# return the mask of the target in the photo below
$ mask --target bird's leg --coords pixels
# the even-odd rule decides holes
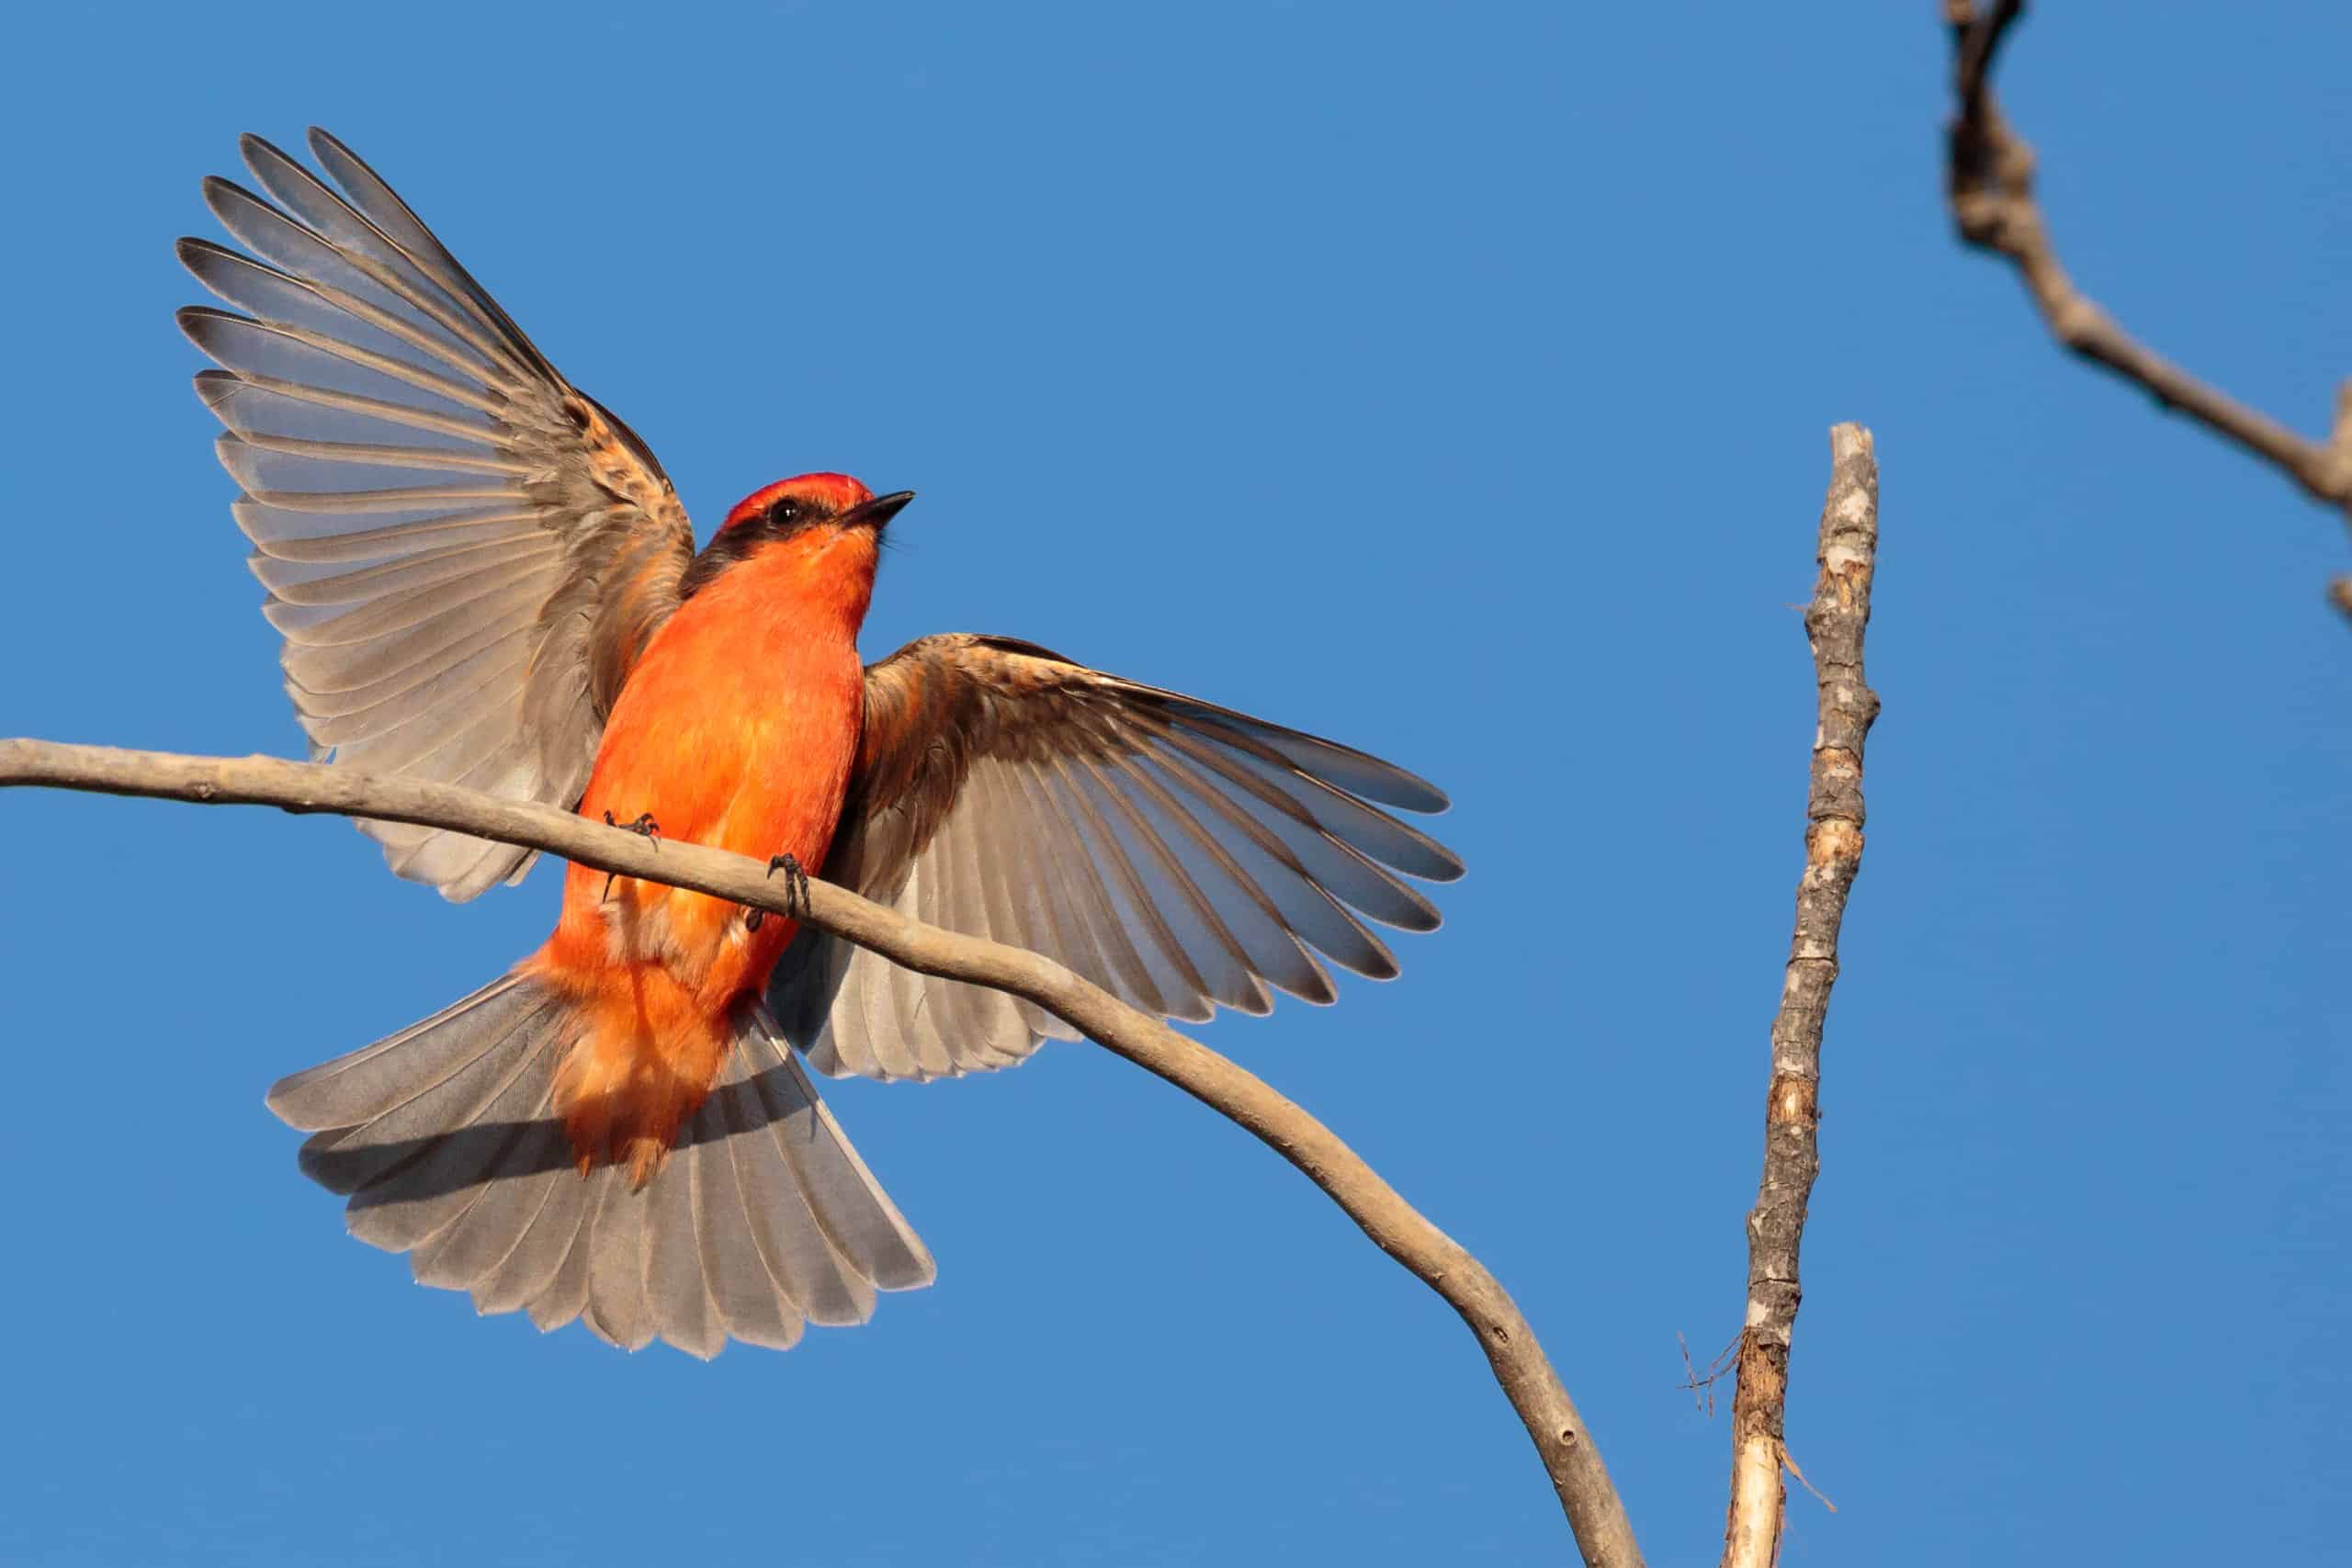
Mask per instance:
[[[650,812],[640,814],[634,821],[625,824],[618,822],[613,811],[607,808],[603,814],[605,822],[609,826],[620,827],[648,839],[658,848],[660,838],[659,825]],[[608,898],[612,886],[618,873],[608,873],[607,881],[600,895],[600,903]]]
[[[795,856],[788,853],[772,857],[767,871],[771,877],[779,868],[785,872],[786,879],[786,903],[788,919],[797,919],[808,908],[808,877]],[[754,931],[760,929],[766,913],[764,909],[754,908],[746,912],[746,930]]]

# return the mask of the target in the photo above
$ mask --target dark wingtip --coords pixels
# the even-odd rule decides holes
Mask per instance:
[[[1439,815],[1451,809],[1452,802],[1446,792],[1414,773],[1360,751],[1359,755],[1383,772],[1380,783],[1387,787],[1371,797],[1385,805],[1419,814]]]
[[[293,162],[283,151],[266,139],[256,133],[248,131],[241,134],[238,140],[240,154],[250,165],[257,154],[288,162]]]
[[[174,254],[182,265],[193,274],[198,274],[198,258],[219,256],[236,257],[236,253],[211,241],[199,237],[184,235],[174,241]]]
[[[237,312],[206,305],[190,305],[181,307],[174,312],[174,321],[195,346],[217,359],[204,343],[203,330],[207,323],[225,322],[247,325],[259,325],[252,318]]]
[[[1408,912],[1394,911],[1368,917],[1391,929],[1416,934],[1423,934],[1440,929],[1443,919],[1435,905],[1408,887],[1398,885],[1411,901]]]
[[[208,409],[216,409],[223,400],[234,394],[235,389],[244,384],[233,373],[216,367],[209,367],[197,372],[191,380],[194,389]]]
[[[206,175],[200,182],[200,191],[208,209],[220,218],[224,201],[239,199],[259,203],[261,199],[233,180],[221,175]]]
[[[1453,804],[1447,793],[1426,781],[1408,775],[1411,785],[1418,786],[1420,795],[1414,801],[1398,803],[1405,808],[1427,815],[1440,815],[1450,811]]]
[[[332,172],[338,158],[379,181],[382,178],[347,142],[322,126],[314,124],[307,128],[305,137],[307,146],[322,166]]]
[[[1307,958],[1308,971],[1313,980],[1312,988],[1301,989],[1281,982],[1273,982],[1286,994],[1309,1005],[1323,1007],[1334,1005],[1339,999],[1338,987],[1331,976],[1301,942],[1301,951]]]

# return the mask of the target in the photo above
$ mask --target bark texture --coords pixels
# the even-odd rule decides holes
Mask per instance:
[[[810,879],[805,909],[788,908],[786,881],[770,878],[763,862],[677,840],[653,840],[549,807],[513,802],[460,787],[264,757],[206,758],[23,739],[0,739],[0,785],[40,785],[208,804],[247,804],[432,826],[543,851],[587,866],[687,888],[806,920],[915,970],[1001,988],[1026,998],[1243,1126],[1308,1177],[1379,1247],[1448,1303],[1473,1331],[1495,1377],[1533,1440],[1587,1563],[1601,1568],[1637,1568],[1643,1559],[1594,1439],[1512,1298],[1477,1259],[1409,1205],[1331,1130],[1238,1066],[1037,954],[922,924],[824,881]]]
[[[1724,1568],[1768,1568],[1777,1561],[1784,1514],[1785,1407],[1792,1333],[1801,1300],[1800,1251],[1809,1199],[1818,1170],[1820,1055],[1827,1006],[1839,972],[1838,944],[1849,892],[1860,865],[1865,816],[1862,784],[1864,743],[1880,705],[1864,678],[1863,657],[1878,536],[1878,479],[1871,435],[1849,423],[1832,428],[1833,471],[1819,526],[1818,579],[1804,619],[1815,666],[1818,717],[1811,761],[1805,866],[1797,889],[1794,931],[1779,1010],[1773,1021],[1762,1179],[1747,1225],[1749,1258],[1747,1310],[1737,1351],[1732,1424],[1734,1456]]]
[[[1955,113],[1948,127],[1947,194],[1962,240],[2013,262],[2050,333],[2060,345],[2144,389],[2163,409],[2183,412],[2278,468],[2314,500],[2337,509],[2352,527],[2352,379],[2340,389],[2332,434],[2323,440],[2306,437],[2211,387],[2135,341],[2075,286],[2059,261],[2034,192],[2035,157],[2030,146],[2011,128],[1990,90],[1989,73],[2001,44],[2025,10],[2023,0],[1995,0],[1981,8],[1967,0],[1944,0],[1944,18],[1953,43]]]

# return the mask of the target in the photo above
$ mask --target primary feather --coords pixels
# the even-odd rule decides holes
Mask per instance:
[[[692,529],[669,481],[636,435],[566,380],[375,173],[334,138],[315,130],[309,140],[334,187],[259,137],[243,140],[246,167],[266,196],[218,178],[206,184],[207,203],[252,257],[198,239],[181,242],[182,262],[236,312],[193,307],[180,313],[183,330],[223,368],[198,376],[198,392],[228,428],[219,452],[243,491],[234,509],[281,633],[288,686],[317,757],[569,807],[581,796],[612,704],[638,655],[677,603],[677,583],[693,555]],[[437,829],[366,821],[396,872],[464,900],[526,871],[534,852]]]
[[[828,874],[868,897],[925,920],[1046,953],[1139,1010],[1197,1022],[1220,1005],[1262,1014],[1275,988],[1320,1004],[1336,997],[1322,959],[1370,977],[1394,976],[1396,959],[1364,919],[1416,931],[1437,927],[1436,908],[1403,877],[1446,881],[1462,874],[1458,858],[1372,802],[1419,811],[1442,809],[1446,797],[1424,780],[1360,751],[1175,693],[1107,675],[1017,638],[960,635],[922,638],[868,669],[859,764]],[[928,1079],[1011,1065],[1067,1028],[1036,1009],[987,989],[905,970],[828,933],[805,931],[771,978],[768,1002],[787,1035],[826,1073]]]

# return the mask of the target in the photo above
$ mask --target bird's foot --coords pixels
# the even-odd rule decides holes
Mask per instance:
[[[808,876],[795,856],[787,853],[772,857],[768,869],[769,876],[782,869],[786,878],[786,918],[797,919],[808,908]],[[747,911],[746,929],[754,931],[760,929],[766,913],[763,909],[754,908]]]
[[[602,814],[607,826],[620,827],[648,839],[658,848],[661,835],[658,823],[650,812],[641,814],[633,821],[626,824],[618,822],[613,811],[607,809]],[[618,873],[608,873],[607,881],[600,895],[600,903],[608,897]]]

